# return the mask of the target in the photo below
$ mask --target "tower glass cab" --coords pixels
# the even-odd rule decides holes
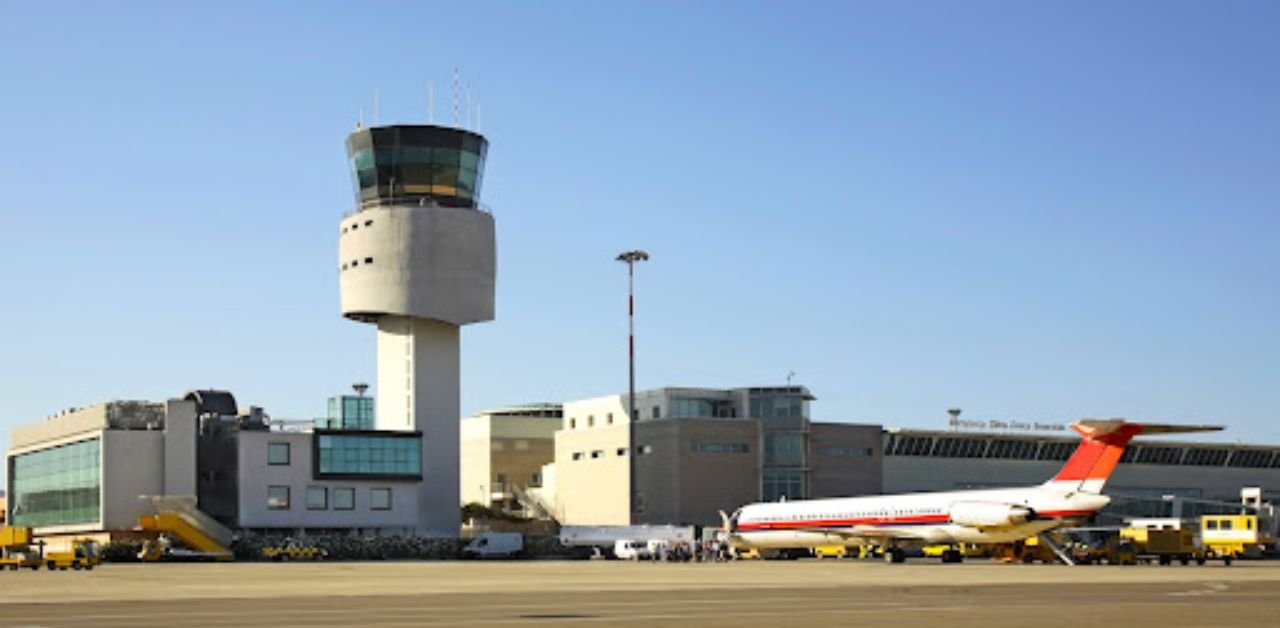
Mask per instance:
[[[485,138],[468,130],[426,125],[400,125],[356,130],[347,139],[347,150],[354,181],[357,206],[363,207],[385,203],[432,203],[453,207],[478,208],[487,147]]]

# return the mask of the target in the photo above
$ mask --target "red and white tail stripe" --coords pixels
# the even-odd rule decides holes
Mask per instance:
[[[1062,490],[1098,494],[1119,462],[1127,445],[1136,435],[1160,433],[1165,434],[1222,430],[1221,426],[1186,426],[1159,424],[1131,423],[1116,419],[1112,420],[1083,420],[1071,425],[1072,428],[1083,436],[1083,441],[1056,476],[1044,485]]]

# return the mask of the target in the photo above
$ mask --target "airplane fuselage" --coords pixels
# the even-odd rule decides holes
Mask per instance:
[[[854,545],[863,544],[886,545],[980,543],[1000,543],[1020,540],[1088,517],[1107,504],[1111,499],[1103,495],[1078,492],[1051,484],[1034,487],[926,493],[749,504],[733,514],[729,541],[737,548],[797,548],[831,544]]]

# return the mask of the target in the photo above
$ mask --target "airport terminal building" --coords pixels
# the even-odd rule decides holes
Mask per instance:
[[[135,536],[141,516],[155,514],[157,500],[180,498],[196,503],[201,512],[229,529],[268,531],[348,531],[367,534],[410,534],[421,529],[417,497],[421,479],[421,433],[364,429],[359,417],[344,417],[342,396],[329,405],[337,412],[312,424],[272,422],[260,408],[239,409],[230,392],[204,390],[163,402],[115,401],[74,409],[13,430],[11,447],[6,457],[9,502],[7,516],[11,525],[30,527],[40,536],[98,534],[107,539]],[[364,407],[364,403],[347,404],[348,408]]]
[[[726,389],[676,387],[637,392],[636,444],[629,444],[626,394],[563,403],[563,424],[555,434],[554,458],[542,469],[543,486],[531,491],[549,515],[565,525],[618,525],[632,523],[718,525],[718,510],[730,511],[749,502],[1030,485],[1042,483],[1056,474],[1081,441],[1065,424],[990,423],[996,428],[973,431],[886,428],[879,425],[809,420],[809,402],[815,398],[804,386],[779,386]],[[1114,502],[1103,512],[1109,519],[1181,515],[1228,511],[1238,503],[1242,487],[1261,487],[1268,502],[1280,501],[1280,447],[1185,440],[1136,439],[1128,448],[1106,488]],[[629,455],[636,455],[636,509],[628,509]]]

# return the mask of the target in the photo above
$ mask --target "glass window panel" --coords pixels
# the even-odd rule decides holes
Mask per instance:
[[[418,146],[407,146],[402,148],[401,158],[402,164],[426,164],[432,162],[432,147]]]
[[[306,489],[306,508],[309,510],[328,510],[328,488],[311,486]]]
[[[290,508],[289,499],[290,488],[287,486],[268,486],[267,507],[271,510],[287,510]]]
[[[268,465],[290,465],[290,443],[272,442],[268,444]]]
[[[13,458],[10,501],[14,525],[31,526],[60,525],[98,522],[101,484],[98,452],[100,444],[98,439],[83,441],[20,455]]]
[[[450,166],[456,168],[461,164],[461,151],[450,148],[436,148],[434,151],[432,162],[444,166]]]
[[[334,504],[333,506],[335,510],[354,510],[355,506],[355,489],[348,487],[338,487],[333,490],[333,498]]]
[[[390,510],[392,506],[391,488],[372,488],[370,491],[370,506],[371,510]]]

